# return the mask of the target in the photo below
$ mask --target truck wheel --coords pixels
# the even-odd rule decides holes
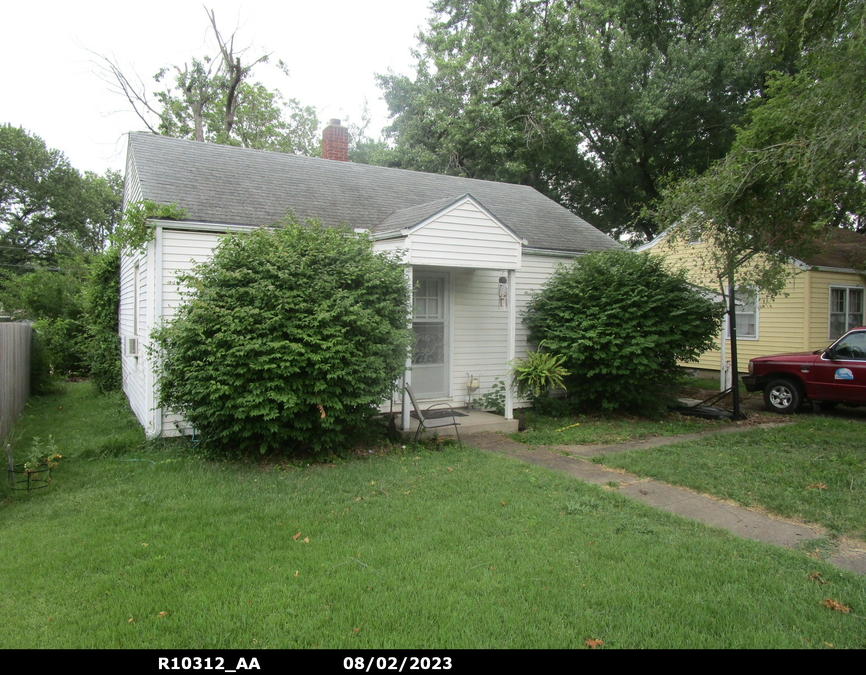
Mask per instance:
[[[790,414],[796,412],[800,407],[803,401],[803,395],[800,386],[796,383],[787,379],[778,379],[769,383],[764,389],[764,399],[766,407],[771,411],[783,414]]]

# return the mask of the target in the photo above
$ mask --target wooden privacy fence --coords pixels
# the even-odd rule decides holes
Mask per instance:
[[[23,408],[29,396],[29,390],[31,347],[31,326],[28,324],[0,322],[0,447],[2,447],[13,424]]]

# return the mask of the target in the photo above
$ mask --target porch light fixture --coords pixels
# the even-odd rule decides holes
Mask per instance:
[[[508,280],[506,276],[501,276],[499,279],[498,288],[498,292],[499,308],[507,307],[508,303]]]

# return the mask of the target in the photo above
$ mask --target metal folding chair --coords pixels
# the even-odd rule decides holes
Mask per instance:
[[[419,421],[419,425],[412,443],[416,444],[422,430],[430,430],[452,426],[454,426],[457,435],[459,447],[462,451],[462,441],[459,434],[459,423],[457,420],[452,407],[446,403],[435,404],[423,411],[419,405],[410,384],[406,383],[405,388],[411,400],[414,410],[411,414],[411,417]]]

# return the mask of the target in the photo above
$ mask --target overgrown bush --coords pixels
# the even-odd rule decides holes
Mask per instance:
[[[50,388],[53,377],[87,373],[86,352],[87,332],[83,314],[83,285],[89,274],[87,255],[71,254],[59,257],[57,268],[44,267],[20,274],[0,270],[0,306],[15,318],[32,320],[34,331],[38,334],[37,347],[33,352],[34,359],[31,364],[36,393],[40,392],[43,385]]]
[[[682,372],[676,363],[696,361],[700,354],[713,346],[713,338],[718,333],[724,308],[706,297],[687,283],[683,272],[668,272],[662,258],[619,250],[583,255],[569,267],[560,267],[540,292],[533,297],[524,315],[531,341],[544,342],[547,351],[565,356],[564,366],[570,373],[565,382],[571,398],[578,397],[581,407],[588,405],[607,410],[619,409],[650,410],[659,408],[659,388],[676,380]]]
[[[562,417],[566,417],[577,414],[579,410],[579,399],[575,396],[560,397],[544,394],[532,400],[532,409],[537,414],[555,418]]]
[[[377,413],[376,405],[388,398],[404,367],[410,336],[408,325],[409,294],[402,265],[392,256],[374,253],[368,239],[345,229],[329,229],[312,220],[304,226],[290,219],[280,228],[224,237],[211,260],[196,267],[193,273],[179,279],[189,290],[173,321],[153,335],[160,352],[160,404],[177,412],[197,427],[210,453],[227,454],[269,451],[326,453],[351,446],[355,432]]]
[[[506,395],[506,383],[496,376],[489,391],[477,397],[477,401],[483,410],[490,410],[496,414],[504,416]]]
[[[90,370],[91,379],[97,392],[104,393],[121,390],[121,359],[118,326],[118,313],[120,290],[120,260],[119,249],[112,248],[96,258],[91,267],[91,273],[85,292],[85,307],[87,322],[87,334],[86,355]]]
[[[54,389],[59,382],[59,378],[52,374],[51,364],[45,340],[41,332],[34,328],[31,332],[30,384],[30,393],[36,395],[46,394]]]

